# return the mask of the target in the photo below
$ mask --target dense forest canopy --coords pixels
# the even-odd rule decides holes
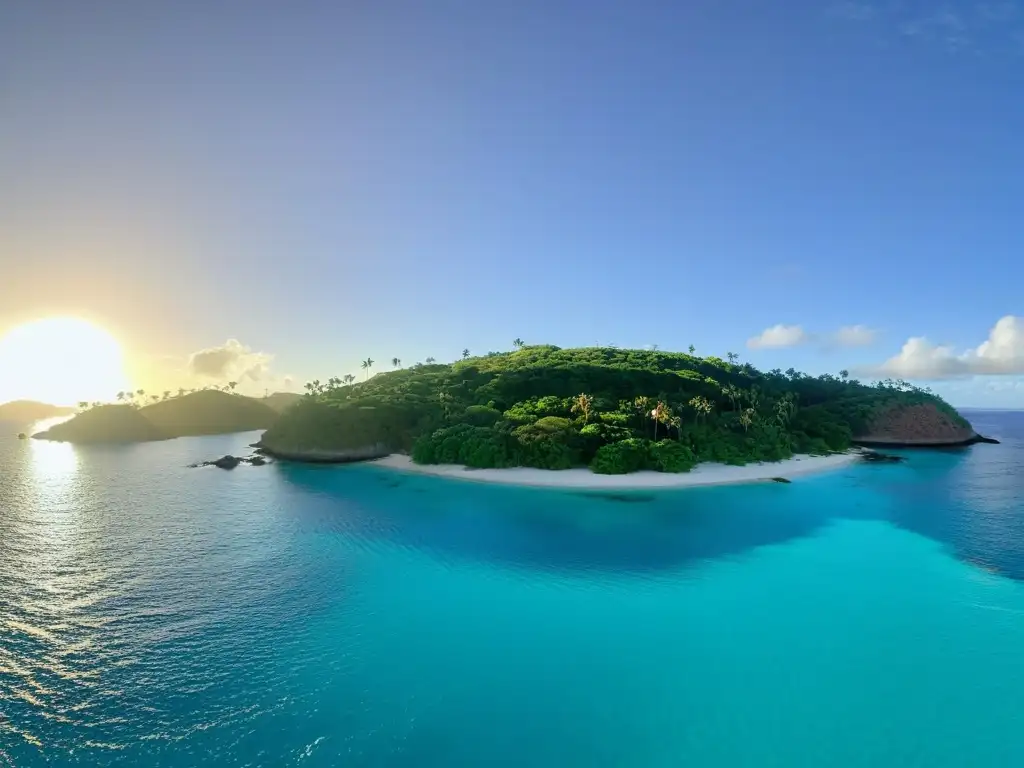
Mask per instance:
[[[849,379],[846,373],[809,377],[793,370],[762,372],[747,363],[683,353],[607,348],[564,349],[543,345],[519,347],[516,351],[464,358],[451,364],[429,363],[383,373],[356,384],[351,376],[307,384],[308,395],[265,434],[264,445],[282,452],[357,450],[373,444],[410,452],[419,463],[459,463],[474,467],[526,466],[557,469],[588,464],[596,472],[619,473],[648,468],[664,471],[685,471],[701,460],[734,464],[787,458],[795,452],[822,453],[847,449],[855,435],[866,433],[877,414],[889,408],[920,403],[932,404],[957,423],[967,423],[937,396],[899,380],[867,385]]]

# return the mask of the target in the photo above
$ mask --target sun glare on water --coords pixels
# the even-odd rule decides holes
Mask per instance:
[[[34,321],[14,328],[0,338],[0,403],[20,399],[30,399],[57,405],[74,405],[81,401],[110,401],[118,391],[127,387],[122,350],[116,339],[103,329],[80,319],[59,317]]]

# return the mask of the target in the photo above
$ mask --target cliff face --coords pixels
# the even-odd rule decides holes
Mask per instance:
[[[853,437],[855,441],[862,444],[940,446],[966,445],[977,441],[978,437],[969,422],[930,403],[895,405],[873,416],[869,423],[866,434]]]
[[[387,406],[373,407],[341,408],[304,397],[297,403],[263,435],[259,445],[269,455],[284,459],[317,462],[342,462],[366,460],[385,456],[397,450],[407,450],[410,446],[402,439],[416,419],[416,413],[407,409]]]

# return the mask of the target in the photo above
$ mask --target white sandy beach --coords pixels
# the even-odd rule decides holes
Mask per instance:
[[[799,455],[784,461],[736,466],[707,463],[700,464],[688,473],[675,474],[646,471],[622,475],[600,475],[583,468],[556,471],[530,468],[486,469],[473,469],[460,465],[417,465],[406,455],[395,454],[366,463],[395,470],[469,481],[549,488],[643,490],[693,487],[768,481],[775,477],[792,478],[801,475],[846,467],[858,459],[857,451],[843,454],[824,456]]]

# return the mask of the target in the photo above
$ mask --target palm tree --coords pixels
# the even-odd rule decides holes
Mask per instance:
[[[677,439],[681,441],[682,437],[682,422],[680,416],[676,415],[672,415],[668,422],[668,426],[677,429]]]
[[[738,358],[738,354],[733,352],[727,352],[727,358],[730,363],[735,363]]]
[[[437,361],[434,357],[427,357],[425,360],[426,364],[433,364]]]
[[[307,396],[314,396],[315,388],[312,382],[308,382],[304,384],[304,389],[307,389]]]
[[[146,394],[144,389],[138,389],[135,394],[141,399],[145,397],[145,393]]]
[[[517,337],[513,342],[514,347],[518,349],[522,349],[525,345],[524,341],[520,338]]]
[[[703,415],[706,421],[706,418],[713,408],[712,404],[706,398],[699,396],[694,396],[689,402],[689,404],[695,411],[697,418]]]
[[[781,427],[785,427],[789,423],[796,412],[797,408],[795,396],[790,392],[788,392],[775,403],[776,417]]]
[[[236,388],[238,386],[238,382],[236,381],[229,381],[228,386],[229,390],[233,392]]]
[[[170,398],[172,393],[170,390],[165,390],[162,395],[162,400],[166,400]]]
[[[574,399],[571,409],[571,413],[578,413],[583,416],[585,425],[588,421],[593,399],[589,394],[582,393]]]
[[[374,362],[371,358],[367,358],[366,360],[362,361],[361,366],[366,373],[366,377],[368,380],[370,370]]]
[[[78,404],[78,408],[83,411],[89,408],[90,404],[88,401],[79,401]]]
[[[645,396],[639,396],[634,399],[633,406],[640,416],[642,428],[645,431],[646,420],[650,411],[651,407],[650,399]]]
[[[464,348],[462,352],[462,359],[467,359],[470,355],[470,351],[468,348]]]
[[[695,352],[695,346],[691,343],[688,348],[689,355],[693,355]]]
[[[849,375],[849,374],[848,370],[844,369],[843,369],[839,371],[839,375],[844,381],[848,379]]]
[[[667,421],[671,416],[671,412],[664,402],[658,401],[651,413],[652,420],[654,421],[654,440],[657,441],[658,424]]]
[[[354,380],[355,380],[355,376],[351,374],[346,374],[343,378],[346,384],[347,384],[351,385]]]
[[[183,387],[179,387],[177,392],[177,396],[179,397],[183,397],[187,390]]]
[[[392,364],[394,368],[397,368],[401,366],[401,362],[400,358],[396,357],[392,358]]]
[[[743,395],[742,391],[734,385],[730,384],[723,388],[722,393],[731,401],[734,412],[740,410],[739,406],[739,402]]]
[[[739,420],[745,431],[746,432],[752,424],[755,411],[751,408],[747,408],[740,413]]]
[[[119,391],[116,396],[116,398],[119,402],[123,402],[129,396],[126,392],[122,391]]]

